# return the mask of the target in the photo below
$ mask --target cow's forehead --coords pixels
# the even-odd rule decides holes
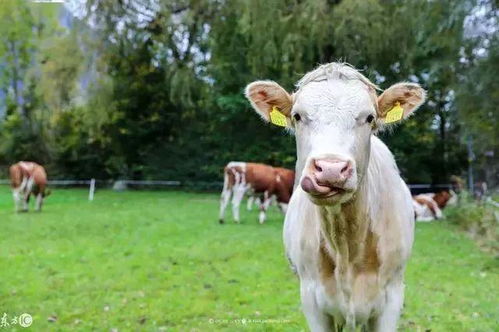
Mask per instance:
[[[311,115],[318,115],[336,113],[349,114],[353,115],[374,109],[373,100],[368,87],[362,82],[357,80],[342,80],[337,79],[333,80],[327,80],[316,82],[311,82],[299,89],[295,95],[294,100],[294,110],[307,113]]]

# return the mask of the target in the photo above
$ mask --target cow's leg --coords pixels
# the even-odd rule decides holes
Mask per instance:
[[[273,195],[272,195],[270,199],[269,207],[271,205],[275,205],[275,206],[279,207],[279,204],[277,200],[277,196]]]
[[[254,202],[255,198],[255,197],[256,196],[252,195],[248,197],[247,202],[247,210],[250,211],[252,210],[252,206]]]
[[[237,184],[239,185],[233,187],[232,207],[232,211],[234,219],[238,224],[240,221],[239,210],[240,204],[243,198],[247,188],[246,188],[244,184]]]
[[[285,215],[287,211],[288,204],[284,203],[278,203],[279,205],[279,207],[282,213]]]
[[[23,211],[27,212],[29,209],[29,204],[30,198],[34,184],[34,178],[32,177],[30,177],[27,182],[24,190],[24,194]]]
[[[221,224],[224,223],[225,211],[230,199],[232,191],[230,190],[232,189],[226,188],[224,186],[221,196],[220,204],[219,221]]]
[[[21,192],[17,189],[14,189],[12,190],[14,203],[15,211],[16,212],[20,212],[23,199]]]
[[[326,313],[321,310],[317,303],[315,293],[315,289],[316,285],[310,282],[303,282],[303,280],[300,284],[300,288],[302,309],[305,316],[307,320],[308,325],[311,331],[318,332],[322,332],[335,331],[335,326],[333,318]]]
[[[43,201],[43,195],[41,192],[37,194],[36,199],[36,211],[40,212],[42,207]]]
[[[269,197],[268,193],[269,192],[265,191],[263,196],[263,200],[260,201],[260,207],[259,220],[260,224],[263,224],[265,222],[266,216],[266,212],[272,200],[272,197]]]
[[[28,187],[29,179],[25,177],[23,177],[21,183],[17,188],[13,189],[13,196],[15,204],[15,211],[20,213],[23,209],[24,201],[25,201],[26,193],[28,192],[27,187]]]
[[[397,323],[403,303],[403,298],[404,286],[402,282],[396,283],[388,284],[386,290],[386,302],[380,315],[372,320],[371,325],[369,331],[382,332],[387,332],[396,331]]]
[[[23,212],[27,212],[29,209],[29,203],[31,194],[32,193],[28,192],[23,195],[22,204],[23,205],[22,210]]]
[[[435,204],[435,218],[438,219],[442,219],[443,217],[442,210],[438,207],[439,206]]]

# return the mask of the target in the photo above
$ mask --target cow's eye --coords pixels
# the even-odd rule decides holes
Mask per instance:
[[[366,118],[367,123],[372,123],[373,119],[374,121],[374,117],[371,113],[369,116],[368,114],[367,120]]]
[[[300,114],[296,113],[293,115],[294,120],[296,121],[300,121],[301,119],[301,118]]]

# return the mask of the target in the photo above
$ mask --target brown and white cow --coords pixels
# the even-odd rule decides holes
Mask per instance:
[[[34,162],[21,161],[9,167],[11,184],[16,211],[28,211],[30,197],[32,193],[36,198],[36,210],[41,211],[44,197],[51,193],[47,189],[47,176],[44,167]]]
[[[273,198],[275,198],[282,211],[285,212],[292,193],[294,180],[294,171],[289,170],[282,168],[275,168],[265,164],[241,162],[229,162],[224,169],[224,184],[221,196],[219,222],[224,223],[225,210],[232,196],[232,213],[236,222],[240,222],[239,211],[240,204],[244,196],[248,195],[249,199],[258,198],[260,211],[259,216],[260,223],[264,222],[266,218],[266,212]]]
[[[274,167],[274,169],[278,174],[275,181],[281,181],[281,177],[285,185],[281,188],[288,191],[290,197],[293,191],[294,186],[294,182],[295,172],[286,168]],[[247,210],[250,211],[254,202],[260,200],[260,195],[249,190],[246,194],[248,195],[247,202]],[[272,198],[274,203],[276,203],[283,213],[286,213],[287,203],[282,203],[275,201],[276,197],[275,194]],[[286,193],[282,193],[281,196],[284,197],[280,200],[285,200],[289,203],[289,199],[285,199]]]
[[[454,204],[457,200],[457,195],[452,191],[443,190],[436,193],[430,193],[420,194],[413,196],[413,205],[415,213],[416,221],[431,221],[435,219],[441,219],[443,216],[442,211],[448,204],[450,205]]]
[[[284,184],[281,188],[288,191],[290,197],[293,192],[295,172],[289,169],[280,167],[274,167],[274,170],[277,172],[276,181],[281,181],[281,178],[283,178]],[[259,193],[255,193],[251,190],[247,190],[246,195],[248,196],[247,201],[247,210],[251,211],[254,202],[260,202],[261,195]],[[275,203],[283,213],[286,213],[287,203],[278,202],[275,195],[271,197],[272,203]],[[290,201],[285,198],[287,194],[283,193],[281,194],[282,200]]]
[[[296,171],[300,181],[293,194],[285,217],[284,240],[286,253],[299,277],[302,308],[312,331],[329,331],[343,328],[352,331],[359,327],[372,331],[395,331],[403,301],[404,287],[404,270],[412,248],[414,232],[414,214],[411,195],[400,175],[393,156],[387,147],[375,134],[377,130],[407,117],[424,102],[425,92],[419,85],[412,83],[397,83],[377,97],[377,87],[355,69],[345,64],[331,63],[319,67],[306,75],[297,83],[297,90],[291,95],[274,81],[256,81],[247,86],[245,93],[255,110],[265,121],[271,121],[270,112],[278,111],[284,115],[287,126],[296,134],[297,156]]]

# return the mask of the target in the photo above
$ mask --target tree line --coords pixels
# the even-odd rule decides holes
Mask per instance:
[[[403,177],[411,183],[447,183],[451,174],[465,175],[469,160],[467,145],[472,141],[474,161],[480,171],[478,177],[497,178],[498,130],[497,107],[499,103],[498,70],[497,4],[493,1],[479,0],[404,1],[396,0],[182,0],[178,1],[136,0],[125,1],[91,0],[68,7],[15,0],[3,0],[0,4],[0,163],[6,165],[18,160],[33,160],[45,164],[52,178],[145,179],[166,179],[186,181],[220,181],[222,167],[230,160],[254,161],[293,168],[295,149],[292,137],[278,128],[263,124],[252,112],[242,93],[246,84],[256,79],[273,79],[288,89],[305,73],[321,63],[343,61],[352,64],[383,89],[401,80],[419,82],[428,92],[428,102],[410,119],[389,133],[380,134],[396,156]]]

